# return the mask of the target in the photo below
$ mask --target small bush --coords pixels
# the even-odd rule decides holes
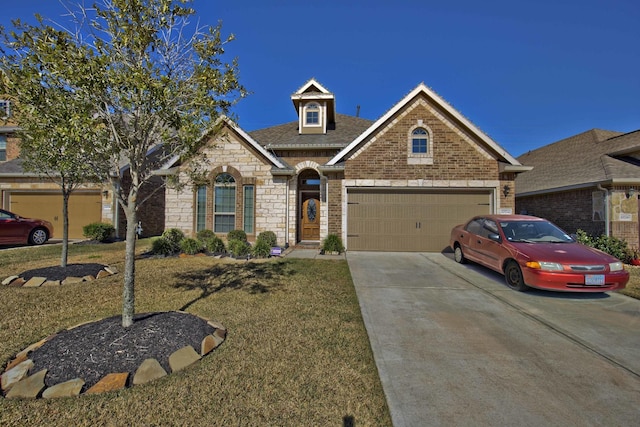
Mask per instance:
[[[337,235],[333,234],[329,234],[324,240],[322,246],[322,250],[325,252],[336,252],[340,253],[344,252],[344,247],[341,238]]]
[[[205,250],[210,253],[222,253],[226,252],[226,248],[224,244],[223,240],[216,236],[213,237],[201,239],[201,241]]]
[[[254,257],[259,258],[266,258],[270,256],[272,246],[265,240],[257,240],[255,244],[251,249],[251,253]]]
[[[228,245],[228,249],[232,256],[236,258],[240,258],[245,257],[250,253],[251,247],[248,242],[242,240],[234,239],[229,241]]]
[[[198,231],[196,236],[198,240],[203,241],[206,239],[208,239],[216,237],[215,233],[211,230],[207,229],[203,229],[203,230]]]
[[[198,253],[203,250],[203,244],[198,240],[194,238],[185,238],[180,241],[180,248],[182,252],[188,255],[193,255]]]
[[[247,236],[246,234],[243,230],[237,229],[233,230],[231,230],[227,235],[227,239],[229,242],[233,240],[238,240],[246,242],[247,240]]]
[[[115,229],[113,225],[108,223],[96,222],[87,225],[83,227],[83,234],[86,238],[100,242],[104,242],[110,239],[115,233]]]
[[[277,246],[277,237],[275,233],[271,231],[266,231],[259,233],[256,239],[256,244],[261,242],[265,242],[269,247],[273,247]]]
[[[156,255],[161,255],[168,256],[175,255],[178,251],[173,243],[168,239],[164,237],[159,237],[152,241],[151,252]]]
[[[184,233],[180,229],[171,228],[173,229],[168,229],[163,232],[161,237],[167,240],[168,244],[172,247],[172,253],[177,253],[181,250],[180,243],[185,237]]]
[[[615,237],[602,235],[598,237],[591,236],[582,230],[577,230],[577,241],[588,246],[593,247],[617,258],[623,262],[628,263],[631,261],[632,253],[626,241]]]

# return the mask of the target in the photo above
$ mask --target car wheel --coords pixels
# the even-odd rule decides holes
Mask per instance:
[[[460,245],[456,243],[454,250],[454,258],[456,262],[461,263],[461,264],[466,263],[466,258],[465,258]]]
[[[41,245],[45,243],[48,239],[48,234],[46,230],[42,228],[37,228],[33,230],[32,230],[29,236],[29,243],[33,245]]]
[[[505,277],[507,285],[512,289],[519,291],[526,291],[530,288],[524,283],[522,272],[518,264],[514,261],[510,261],[507,265],[504,272]]]

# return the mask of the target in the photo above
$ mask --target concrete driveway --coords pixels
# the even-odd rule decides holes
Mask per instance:
[[[630,426],[640,424],[640,301],[616,294],[571,294],[536,291],[522,293],[507,289],[502,276],[474,264],[459,265],[448,254],[428,253],[390,253],[348,252],[347,257],[376,362],[395,426]]]

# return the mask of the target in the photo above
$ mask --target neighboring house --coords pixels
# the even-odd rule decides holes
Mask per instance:
[[[424,84],[418,86],[375,122],[337,113],[335,96],[312,78],[290,97],[298,118],[293,122],[248,133],[224,117],[222,131],[208,138],[203,149],[209,160],[207,178],[193,186],[186,181],[189,164],[172,163],[165,166],[164,174],[175,174],[184,187],[166,188],[166,228],[179,228],[190,236],[202,229],[210,229],[222,236],[234,229],[243,229],[252,241],[262,231],[275,231],[280,245],[317,244],[330,233],[340,236],[348,250],[393,251],[440,251],[447,248],[451,228],[477,214],[514,212],[515,175],[528,169]]]
[[[640,189],[640,131],[625,133],[593,129],[526,153],[518,158],[521,163],[533,167],[531,171],[519,175],[516,180],[516,211],[547,218],[571,233],[581,229],[592,235],[608,235],[624,239],[633,247],[639,247],[638,196]]]
[[[9,119],[5,124],[0,114],[0,207],[23,216],[48,220],[54,225],[54,238],[62,238],[63,224],[62,207],[63,201],[60,187],[46,176],[39,174],[25,171],[22,166],[22,161],[19,157],[20,152],[19,139],[16,134],[17,128],[10,120],[10,102],[0,100],[0,112],[4,112]],[[95,222],[106,222],[114,224],[120,237],[124,237],[126,223],[121,209],[115,209],[115,202],[111,191],[107,186],[96,184],[86,184],[81,186],[72,193],[69,200],[69,237],[73,239],[83,239],[83,226]],[[139,216],[142,222],[143,236],[159,235],[164,229],[164,191],[157,191],[149,202],[141,207]]]

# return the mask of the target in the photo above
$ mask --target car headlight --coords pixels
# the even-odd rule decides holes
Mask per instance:
[[[561,271],[563,270],[563,266],[561,264],[552,262],[538,261],[531,261],[526,263],[527,267],[535,269],[537,269],[549,271]]]
[[[622,262],[613,262],[615,263],[610,263],[609,266],[610,271],[614,272],[615,271],[620,271],[624,269],[623,264]]]

